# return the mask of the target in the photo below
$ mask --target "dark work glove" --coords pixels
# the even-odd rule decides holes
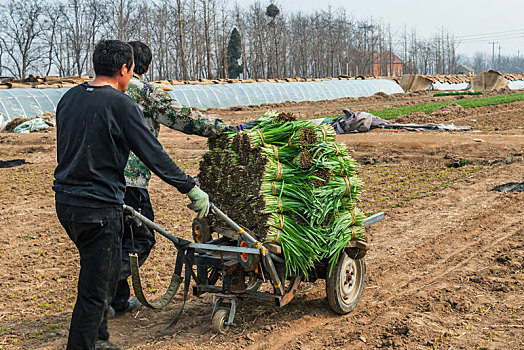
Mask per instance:
[[[236,126],[233,128],[237,131],[241,131],[244,130],[244,124],[240,124]]]

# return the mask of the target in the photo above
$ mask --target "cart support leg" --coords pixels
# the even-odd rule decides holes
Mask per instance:
[[[235,296],[231,296],[219,294],[217,294],[214,298],[214,305],[211,317],[212,320],[216,312],[220,309],[224,302],[225,302],[230,304],[230,308],[228,320],[226,326],[229,326],[234,324],[234,320],[236,312],[236,298]]]

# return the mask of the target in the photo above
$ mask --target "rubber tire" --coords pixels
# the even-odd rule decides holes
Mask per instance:
[[[227,332],[229,328],[230,327],[224,323],[228,321],[229,315],[229,311],[225,309],[220,309],[213,315],[211,328],[216,332],[220,334],[223,334]]]
[[[198,219],[194,218],[192,225],[192,233],[194,242],[199,243],[205,243],[210,241],[212,237],[211,236],[211,231],[209,225],[209,224],[206,218]]]
[[[207,218],[198,219],[194,218],[192,225],[192,233],[194,242],[199,243],[208,243],[211,239],[211,232]],[[207,273],[208,285],[215,285],[218,280],[220,274],[218,268],[213,267],[201,266],[197,266],[197,276],[203,276]]]
[[[365,271],[365,264],[364,259],[354,260],[349,257],[345,252],[342,252],[330,276],[326,280],[326,291],[328,302],[332,310],[337,313],[342,315],[347,314],[353,310],[357,305],[360,299],[364,285]],[[346,278],[348,270],[354,272],[354,277],[351,278],[351,285],[348,290],[344,285],[347,281]]]

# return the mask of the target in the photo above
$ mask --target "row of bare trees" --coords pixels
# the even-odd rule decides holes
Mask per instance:
[[[225,78],[238,76],[246,78],[321,77],[344,75],[392,75],[401,73],[442,74],[453,73],[458,62],[455,53],[457,42],[450,33],[442,31],[427,39],[421,39],[413,29],[394,33],[388,24],[355,18],[343,10],[330,8],[308,13],[285,11],[275,4],[257,2],[247,5],[232,4],[225,0],[157,0],[153,1],[125,0],[3,0],[0,12],[0,76],[25,77],[29,74],[66,76],[92,74],[91,55],[96,42],[101,39],[141,40],[151,46],[154,56],[149,79],[174,79]]]

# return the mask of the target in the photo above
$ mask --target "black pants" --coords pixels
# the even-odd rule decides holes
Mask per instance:
[[[124,225],[124,233],[122,241],[122,254],[117,291],[113,300],[112,305],[117,313],[126,309],[128,300],[130,296],[130,288],[127,279],[131,275],[129,253],[133,253],[133,244],[134,250],[138,255],[139,261],[139,267],[143,264],[149,255],[155,243],[154,231],[150,230],[144,225],[139,225],[135,222],[128,222],[126,221]],[[132,207],[150,220],[154,221],[154,214],[147,189],[132,187],[127,187],[124,199],[125,204]],[[131,231],[133,235],[132,240]]]
[[[108,306],[115,292],[120,263],[121,249],[121,239],[123,232],[123,213],[121,207],[97,208],[77,207],[56,203],[56,211],[60,222],[70,238],[75,244],[80,254],[80,271],[78,283],[78,293],[71,320],[67,349],[94,349],[97,338],[107,340],[109,336],[107,325],[107,316]]]

